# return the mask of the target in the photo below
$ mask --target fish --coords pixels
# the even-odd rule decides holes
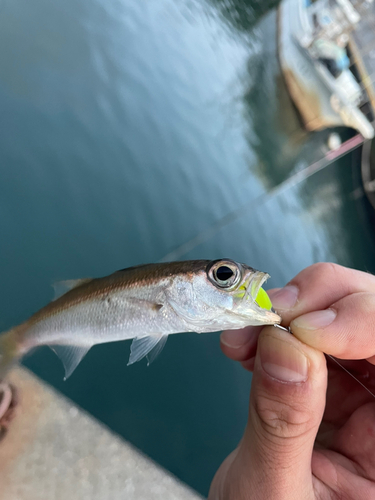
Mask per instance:
[[[12,328],[0,336],[0,379],[4,378],[11,367],[27,353],[38,346],[48,345],[61,359],[65,369],[65,380],[69,377],[92,346],[104,343],[132,339],[130,352],[129,365],[147,357],[148,363],[152,362],[162,350],[170,334],[186,332],[208,333],[228,329],[236,329],[251,325],[280,324],[281,318],[272,308],[271,301],[262,286],[269,277],[267,273],[258,271],[247,265],[228,259],[221,259],[213,261],[201,260],[142,265],[119,270],[105,277],[63,281],[55,285],[56,298],[18,326]]]

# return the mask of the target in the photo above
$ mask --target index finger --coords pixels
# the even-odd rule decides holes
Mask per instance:
[[[272,294],[272,303],[275,310],[279,313],[282,318],[282,324],[288,326],[292,320],[300,316],[313,311],[326,309],[335,303],[347,296],[356,293],[366,292],[375,293],[375,277],[370,274],[331,263],[318,263],[306,268],[297,275],[283,288]]]
[[[274,308],[282,318],[282,325],[289,326],[294,319],[306,314],[326,309],[342,299],[353,294],[362,292],[369,293],[375,292],[375,279],[373,275],[331,263],[318,263],[304,269],[297,275],[282,289],[273,289],[268,292]],[[242,362],[244,366],[248,367],[247,362],[255,356],[260,328],[251,326],[240,330],[222,332],[221,341],[221,347],[225,355],[234,360]],[[331,350],[332,345],[326,345],[329,332],[315,345],[310,336],[302,337],[300,329],[296,328],[296,334],[301,340],[322,350],[322,346]],[[345,358],[349,351],[352,342],[341,344],[340,354],[343,354],[344,346],[348,347]],[[317,333],[313,333],[317,341]],[[252,369],[252,363],[250,363],[250,369]]]
[[[375,313],[375,293],[360,292],[348,295],[333,304],[330,308],[305,314],[292,321],[291,328],[293,334],[303,342],[319,350],[343,359],[368,359],[371,363],[375,354],[375,343],[374,339],[375,327],[374,317]]]

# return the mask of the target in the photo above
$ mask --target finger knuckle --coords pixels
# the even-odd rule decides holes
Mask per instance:
[[[329,276],[333,276],[339,273],[339,269],[342,267],[337,264],[330,262],[319,262],[310,266],[310,271],[318,275],[329,277]]]
[[[300,437],[311,429],[314,425],[314,421],[311,410],[299,401],[292,400],[287,402],[283,401],[278,401],[265,395],[259,398],[255,404],[255,411],[262,430],[269,436],[276,438],[291,438]]]
[[[290,283],[300,286],[307,282],[311,286],[317,285],[321,286],[322,284],[327,283],[335,282],[335,280],[341,281],[340,277],[343,272],[339,270],[343,268],[335,263],[327,262],[319,262],[309,266],[301,271]]]

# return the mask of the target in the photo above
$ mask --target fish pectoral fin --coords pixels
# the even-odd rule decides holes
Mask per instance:
[[[53,284],[54,292],[54,296],[53,300],[57,299],[69,291],[93,280],[91,279],[93,278],[83,278],[85,279],[68,280],[57,282]]]
[[[147,356],[148,361],[148,365],[155,360],[162,350],[167,340],[168,335],[164,334],[157,335],[153,335],[145,337],[137,338],[133,339],[131,346],[131,350],[129,359],[128,366],[138,361]]]
[[[87,353],[92,346],[80,346],[50,345],[50,347],[61,360],[64,366],[65,371],[65,375],[64,380],[66,380],[73,372],[83,358]]]
[[[146,300],[148,299],[143,299],[136,297],[129,297],[126,299],[128,303],[134,306],[141,308],[145,308],[150,309],[156,312],[160,311],[163,307],[163,303],[152,301]]]

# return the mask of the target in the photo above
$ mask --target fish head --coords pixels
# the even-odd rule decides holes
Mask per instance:
[[[265,281],[269,278],[268,274],[254,269],[245,264],[239,263],[229,259],[220,259],[209,263],[205,271],[207,280],[212,289],[212,293],[206,295],[212,306],[218,306],[223,315],[223,320],[230,324],[224,328],[239,328],[250,325],[258,325],[277,324],[281,322],[280,316],[273,310],[271,301],[262,286]]]

